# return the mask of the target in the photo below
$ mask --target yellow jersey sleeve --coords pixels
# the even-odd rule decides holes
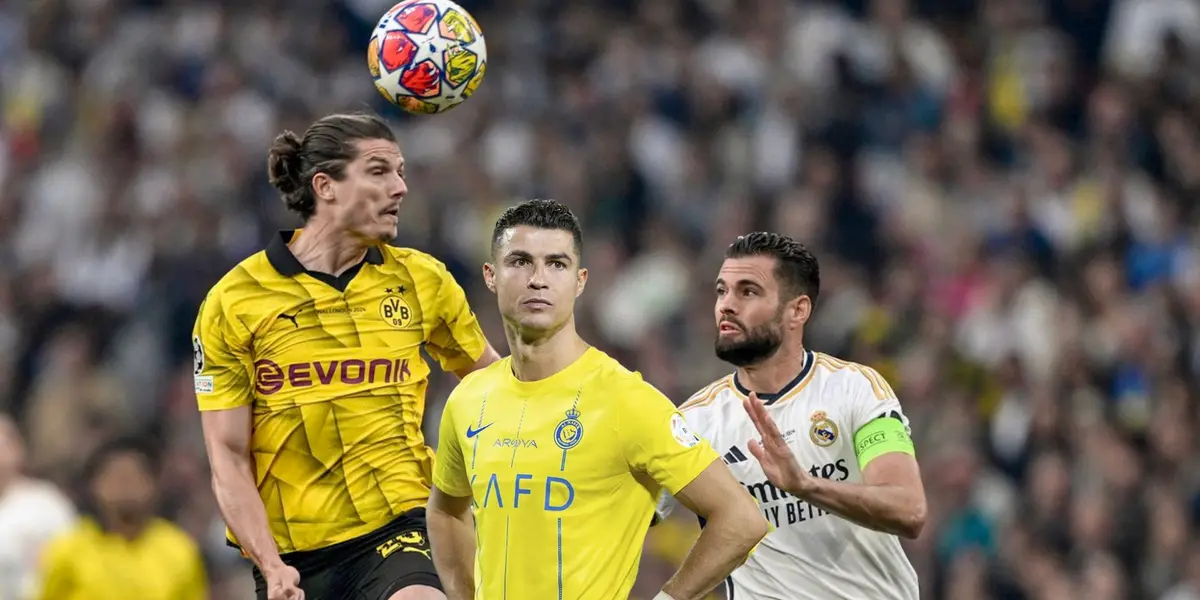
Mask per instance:
[[[443,410],[439,428],[438,445],[436,453],[433,477],[433,482],[436,487],[448,495],[456,497],[468,497],[472,495],[469,481],[467,477],[464,456],[458,435],[459,431],[453,418],[454,408],[454,392]]]
[[[69,597],[75,584],[73,580],[69,560],[73,553],[69,542],[71,537],[62,537],[46,545],[41,554],[38,568],[40,585],[36,596],[37,600],[53,600]]]
[[[690,430],[683,416],[667,398],[650,385],[640,380],[627,391],[619,395],[621,404],[619,441],[629,466],[635,470],[647,473],[673,496],[688,484],[719,457],[709,444]]]
[[[212,290],[201,306],[193,331],[193,365],[195,388],[200,411],[224,410],[252,404],[254,397],[254,390],[251,375],[253,368],[250,349],[250,333],[228,313],[220,289]]]
[[[440,280],[436,301],[437,311],[437,320],[431,332],[427,349],[446,372],[454,372],[473,366],[485,350],[487,342],[474,313],[470,308],[464,291],[442,263],[434,260],[436,273]]]

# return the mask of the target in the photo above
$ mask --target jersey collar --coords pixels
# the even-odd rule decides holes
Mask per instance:
[[[378,265],[384,262],[383,251],[377,246],[372,246],[367,249],[363,262],[350,269],[340,277],[334,277],[328,274],[308,271],[298,260],[291,251],[287,244],[302,230],[281,230],[271,241],[266,249],[267,259],[275,270],[285,277],[293,277],[306,273],[333,286],[344,290],[346,284],[360,269],[363,263]]]
[[[802,367],[796,377],[775,393],[757,393],[758,398],[763,401],[765,405],[770,405],[786,395],[797,387],[809,374],[813,368],[815,362],[813,354],[811,350],[804,350],[804,361]],[[751,390],[747,389],[740,381],[735,371],[733,378],[733,384],[736,390],[743,396],[749,396]]]

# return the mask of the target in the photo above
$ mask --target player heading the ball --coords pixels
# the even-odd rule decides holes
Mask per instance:
[[[671,402],[647,382],[580,338],[575,329],[573,311],[576,298],[584,292],[588,273],[580,264],[582,230],[570,209],[552,200],[532,200],[506,210],[494,226],[491,262],[483,266],[486,285],[496,294],[512,355],[466,378],[452,393],[442,417],[429,518],[434,560],[451,599],[615,600],[629,597],[658,492],[663,488],[709,520],[710,524],[659,598],[698,599],[712,589],[745,558],[767,531],[767,523],[710,446],[694,435]]]
[[[820,292],[818,261],[803,245],[776,233],[759,232],[739,237],[729,247],[715,283],[716,355],[737,369],[698,392],[680,408],[700,434],[722,453],[725,461],[774,527],[759,550],[727,580],[727,597],[742,600],[918,600],[918,578],[896,536],[916,538],[925,523],[926,501],[906,417],[892,388],[875,369],[804,349],[804,330]],[[661,513],[669,513],[675,502],[664,496]]]
[[[217,283],[201,306],[193,337],[195,385],[217,500],[230,530],[229,539],[252,560],[259,599],[350,598],[433,600],[444,598],[429,555],[423,510],[430,492],[433,452],[425,446],[421,428],[429,368],[419,352],[424,348],[447,370],[463,376],[498,359],[482,333],[462,290],[440,262],[423,252],[386,245],[397,235],[399,209],[406,192],[404,160],[392,130],[376,116],[338,113],[319,120],[301,137],[286,131],[276,139],[269,158],[270,177],[289,208],[304,220],[304,229],[279,232],[265,250],[242,261]]]

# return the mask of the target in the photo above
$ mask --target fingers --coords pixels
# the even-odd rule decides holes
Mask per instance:
[[[748,448],[753,457],[761,463],[768,458],[762,443],[757,440],[750,440],[748,444]]]

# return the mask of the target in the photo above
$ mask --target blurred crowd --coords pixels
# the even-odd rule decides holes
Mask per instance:
[[[57,486],[40,492],[87,506],[79,470],[95,447],[116,435],[138,434],[158,449],[161,511],[193,536],[204,553],[216,600],[252,597],[245,563],[223,543],[224,527],[211,494],[191,382],[189,332],[205,291],[233,264],[259,249],[272,230],[296,225],[265,180],[265,152],[274,134],[331,112],[369,109],[393,118],[409,165],[399,244],[427,250],[446,262],[465,288],[494,345],[505,346],[496,311],[479,277],[493,218],[519,198],[552,197],[570,204],[583,219],[590,281],[578,314],[582,333],[678,401],[731,370],[713,357],[712,283],[724,248],[741,232],[771,228],[806,242],[822,262],[823,294],[805,340],[810,348],[875,366],[890,379],[910,415],[931,509],[925,533],[906,547],[922,579],[923,598],[954,600],[1200,600],[1200,471],[1194,462],[1200,422],[1200,1],[1180,0],[462,0],[488,34],[489,74],[474,98],[446,115],[410,117],[385,104],[365,72],[365,39],[391,0],[0,0],[0,407],[21,426],[25,473]],[[680,517],[652,530],[636,594],[653,595],[696,535],[695,521]],[[18,505],[6,498],[16,444],[0,443],[0,528],[53,505],[52,499]],[[14,598],[12,570],[33,562],[38,540],[0,543],[0,598]],[[452,378],[439,375],[428,400],[430,442]]]

